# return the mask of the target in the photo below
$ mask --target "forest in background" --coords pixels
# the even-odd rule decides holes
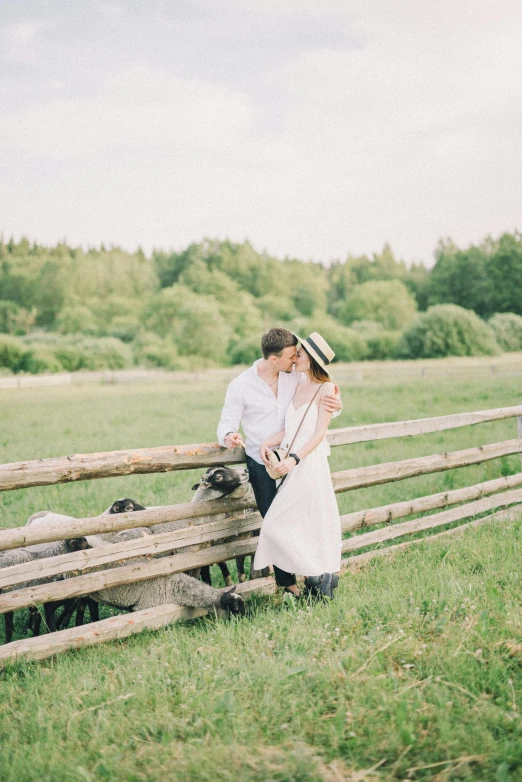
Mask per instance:
[[[255,250],[250,244],[207,239],[180,252],[129,253],[118,247],[81,249],[60,243],[51,248],[27,241],[0,240],[0,372],[55,372],[138,366],[186,369],[249,363],[259,357],[261,333],[278,324],[304,335],[318,330],[332,346],[339,361],[438,357],[448,355],[494,355],[500,352],[522,350],[522,234],[515,231],[461,250],[450,240],[441,241],[435,251],[435,264],[431,270],[420,264],[407,265],[395,257],[389,244],[372,256],[350,256],[344,261],[334,261],[330,266],[288,258],[280,260]]]

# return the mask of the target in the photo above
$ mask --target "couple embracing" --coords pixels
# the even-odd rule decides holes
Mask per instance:
[[[341,399],[327,368],[335,355],[326,341],[317,332],[304,339],[283,328],[273,328],[263,336],[261,346],[263,357],[230,383],[218,428],[218,438],[221,445],[231,449],[241,446],[240,423],[245,433],[247,465],[258,508],[264,518],[253,566],[256,571],[273,565],[277,584],[296,597],[300,596],[295,574],[306,575],[305,588],[308,593],[332,598],[337,585],[341,554],[341,530],[339,514],[327,460],[330,452],[326,434],[331,418],[341,411]]]

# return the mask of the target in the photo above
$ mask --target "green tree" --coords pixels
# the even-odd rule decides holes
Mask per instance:
[[[0,367],[4,367],[16,373],[22,369],[25,355],[29,351],[22,341],[10,335],[0,334]]]
[[[335,309],[335,313],[344,324],[349,325],[354,321],[371,320],[379,322],[388,330],[399,330],[415,316],[417,309],[415,300],[404,284],[397,280],[389,281],[372,281],[356,286],[346,300],[337,302]]]
[[[510,234],[506,233],[500,237],[487,261],[486,267],[490,286],[490,303],[489,312],[509,312],[522,315],[522,297],[521,293],[522,273],[522,233]]]
[[[96,334],[98,331],[98,325],[94,316],[90,309],[80,304],[66,306],[61,310],[56,319],[56,325],[59,332],[63,334],[73,334],[77,333],[90,334]]]
[[[522,316],[512,313],[496,313],[488,322],[488,324],[495,334],[496,339],[501,349],[507,352],[514,351],[522,351]]]
[[[428,298],[430,303],[455,303],[464,308],[473,310],[482,317],[492,314],[493,298],[492,282],[488,267],[488,258],[487,253],[483,247],[471,247],[466,250],[460,250],[450,241],[440,242],[436,252],[436,263],[431,273],[428,288]]]
[[[400,347],[400,354],[407,358],[434,358],[448,356],[473,356],[498,354],[499,350],[493,330],[474,312],[452,304],[441,304],[430,307],[426,312],[419,315],[403,334]]]
[[[175,284],[169,288],[165,288],[151,300],[146,318],[146,326],[163,337],[170,336],[176,343],[180,357],[194,355],[207,358],[217,364],[227,363],[227,350],[233,332],[221,314],[217,300],[213,296],[200,295],[183,285]]]

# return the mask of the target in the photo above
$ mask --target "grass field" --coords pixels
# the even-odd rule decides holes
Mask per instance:
[[[333,604],[298,608],[281,602],[280,596],[251,600],[247,619],[239,621],[200,620],[35,664],[19,664],[0,673],[0,781],[25,780],[279,780],[348,780],[361,771],[360,779],[470,779],[506,781],[522,779],[522,632],[519,523],[485,526],[454,541],[420,546],[388,561],[375,561],[361,572],[344,576]],[[2,462],[82,452],[215,440],[215,428],[225,389],[225,381],[187,385],[93,386],[0,391],[0,441]],[[336,427],[522,404],[520,377],[468,372],[414,377],[394,362],[388,372],[341,384],[344,408]],[[117,497],[131,496],[149,505],[190,500],[194,473],[182,472],[93,481],[0,494],[0,526],[19,526],[36,510],[47,508],[79,517],[98,513]],[[515,421],[509,420],[449,432],[332,449],[332,470],[457,449],[516,437]],[[339,495],[341,513],[461,486],[521,470],[518,455],[482,465]]]

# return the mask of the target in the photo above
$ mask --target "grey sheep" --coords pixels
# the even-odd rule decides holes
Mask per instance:
[[[96,592],[91,595],[93,599],[101,603],[133,612],[162,605],[173,603],[189,607],[202,608],[208,611],[216,611],[220,614],[227,611],[234,614],[245,614],[244,601],[242,596],[234,593],[235,587],[225,592],[220,591],[184,573],[180,573],[146,580],[141,582],[111,587]],[[147,559],[135,560],[146,563]]]
[[[85,537],[42,544],[14,549],[0,553],[0,569],[36,560],[78,551],[90,547]],[[59,607],[64,606],[63,616],[76,607],[78,600],[68,600],[64,601],[54,601],[44,604],[44,611],[47,627],[52,633],[63,621],[61,616],[59,622],[56,621],[56,611]],[[39,635],[41,624],[41,616],[36,606],[30,606],[27,626],[34,636]],[[5,637],[5,643],[9,643],[12,639],[14,628],[14,612],[10,611],[4,615]],[[14,586],[5,588],[1,591],[5,593],[13,590],[38,585],[55,579],[40,578]]]
[[[226,497],[232,499],[248,499],[255,507],[255,499],[249,479],[248,470],[219,466],[209,468],[197,484],[192,487],[195,492],[191,502],[206,502]],[[222,513],[212,515],[193,517],[177,521],[158,524],[150,528],[153,534],[162,533],[224,519],[237,514],[231,513]],[[206,584],[211,584],[210,573],[210,566],[205,566],[195,571],[190,572],[197,578],[200,574],[202,579]],[[218,563],[226,585],[230,586],[232,582],[229,569],[225,562]],[[245,556],[236,557],[238,574],[240,583],[245,580],[244,567]],[[179,552],[190,549],[195,550],[209,546],[210,542],[178,550]],[[244,539],[251,536],[250,532],[236,536],[236,540]],[[231,538],[213,541],[214,544],[224,543]],[[244,516],[253,512],[249,510],[244,510]]]
[[[30,552],[24,548],[17,548],[4,552],[0,552],[0,569],[1,569],[28,562],[37,558],[36,554]],[[4,642],[7,643],[11,642],[14,630],[14,611],[4,613]],[[40,629],[41,617],[36,607],[30,607],[28,625],[32,630],[34,635],[38,635]],[[23,584],[17,588],[33,585],[29,583]],[[4,588],[1,592],[13,591],[9,588]]]

